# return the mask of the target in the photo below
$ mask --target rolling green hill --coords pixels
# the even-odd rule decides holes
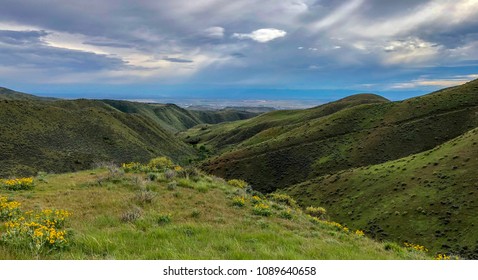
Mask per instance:
[[[370,235],[378,239],[400,242],[406,241],[425,245],[435,252],[438,251],[457,254],[467,258],[478,259],[478,186],[478,129],[473,129],[465,134],[425,152],[380,164],[341,171],[335,174],[322,176],[287,188],[286,192],[292,195],[303,205],[318,205],[328,208],[331,218],[349,226],[364,229]]]
[[[49,102],[0,100],[0,126],[2,133],[0,137],[0,176],[32,175],[39,171],[54,172],[64,172],[89,168],[96,162],[107,161],[123,162],[130,161],[146,161],[157,155],[167,155],[179,161],[195,156],[195,150],[178,140],[168,131],[146,116],[139,114],[125,114],[101,102],[90,100],[78,100],[70,101],[62,100]]]
[[[230,110],[213,112],[189,111],[172,104],[150,104],[112,100],[65,100],[39,97],[3,88],[0,89],[0,176],[32,175],[39,171],[56,172],[64,172],[89,168],[100,161],[112,161],[116,162],[137,161],[144,162],[157,155],[166,155],[180,162],[184,162],[197,157],[198,152],[192,147],[183,143],[174,133],[202,123],[217,123],[225,121],[239,120],[258,115],[253,113]]]
[[[389,102],[375,95],[357,95],[307,110],[277,111],[261,115],[247,120],[216,125],[198,126],[181,135],[187,140],[196,142],[219,155],[203,163],[202,168],[210,173],[227,178],[241,178],[253,184],[254,188],[266,192],[289,186],[321,175],[333,173],[349,168],[381,163],[431,149],[478,126],[478,79],[464,85],[446,89],[427,95],[398,102]]]
[[[4,237],[0,243],[0,259],[209,259],[285,259],[432,259],[431,255],[412,249],[406,249],[393,243],[381,243],[331,222],[311,218],[295,207],[291,207],[283,202],[271,200],[257,193],[255,199],[248,190],[231,185],[219,178],[205,175],[191,169],[149,172],[126,173],[114,167],[57,175],[48,175],[35,178],[33,189],[13,192],[0,187],[0,210],[11,209],[14,219],[0,216],[0,220],[15,219],[10,223],[0,223],[0,234]],[[39,223],[55,229],[53,237],[50,233],[46,242],[35,243],[37,238],[45,235],[37,225],[36,235],[23,235],[14,229],[30,226],[28,210],[37,212],[38,216],[62,221],[53,224],[40,219]],[[40,246],[30,248],[31,241]],[[28,220],[16,219],[20,216]],[[2,199],[8,197],[10,202]],[[58,209],[52,212],[48,209]]]

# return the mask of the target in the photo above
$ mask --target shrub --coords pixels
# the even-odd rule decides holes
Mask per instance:
[[[358,228],[355,232],[356,235],[361,237],[364,236],[364,232],[362,230],[358,230]]]
[[[325,208],[319,207],[314,207],[310,206],[305,209],[305,213],[313,217],[316,217],[321,219],[325,219],[326,212]]]
[[[192,167],[188,167],[177,171],[177,176],[183,178],[190,179],[194,181],[198,181],[199,177],[200,177],[201,173],[198,168]]]
[[[273,193],[268,195],[268,197],[272,200],[279,203],[285,204],[288,206],[293,207],[297,207],[297,203],[293,198],[286,194]]]
[[[156,218],[156,222],[161,225],[167,224],[171,222],[172,218],[170,214],[162,214],[160,215]]]
[[[5,188],[9,190],[15,190],[13,191],[20,190],[28,190],[33,188],[34,186],[33,178],[31,177],[27,177],[29,178],[20,178],[10,179],[0,180],[0,185]]]
[[[234,206],[243,207],[245,204],[245,198],[242,196],[237,196],[233,198],[233,204]]]
[[[138,219],[142,216],[142,212],[140,208],[136,207],[133,208],[125,212],[121,215],[121,220],[124,222],[132,222]]]
[[[286,219],[290,219],[289,220],[293,218],[291,211],[290,207],[289,209],[288,207],[287,209],[282,211],[279,213],[279,217]]]
[[[66,220],[72,213],[64,210],[57,210],[45,209],[38,213],[32,211],[22,212],[19,207],[21,204],[15,201],[8,202],[4,197],[0,197],[0,217],[4,222],[5,231],[2,232],[1,239],[5,244],[23,248],[28,248],[37,256],[46,250],[50,251],[63,248],[67,245],[67,231],[61,229],[64,225]]]
[[[47,182],[46,177],[48,174],[48,173],[40,171],[40,172],[37,173],[36,180],[42,182]]]
[[[173,168],[174,166],[174,162],[173,164],[172,160],[167,157],[163,156],[164,157],[159,157],[151,159],[147,165],[147,167],[151,170],[158,171],[162,171],[168,168]]]
[[[262,202],[262,201],[261,197],[260,197],[256,195],[254,195],[251,200],[253,204],[256,204]]]
[[[384,248],[386,251],[390,251],[399,252],[403,249],[400,246],[395,243],[389,242],[388,242],[384,244]]]
[[[415,244],[406,242],[404,242],[405,247],[410,250],[418,251],[423,252],[428,252],[428,249],[422,245]]]
[[[140,172],[142,169],[142,165],[140,163],[136,162],[132,162],[130,163],[124,163],[122,164],[122,168],[126,173],[131,172]]]
[[[261,202],[255,205],[254,206],[252,210],[253,214],[263,216],[270,216],[272,213],[269,205]]]
[[[451,257],[445,254],[439,254],[441,253],[437,254],[434,258],[434,260],[451,260]]]
[[[171,180],[176,176],[176,172],[174,170],[168,169],[164,172],[165,177],[167,180]]]
[[[157,194],[152,191],[143,189],[136,193],[135,198],[140,204],[148,204],[152,203],[156,195]]]
[[[0,221],[6,221],[10,219],[14,219],[20,215],[21,214],[20,207],[20,203],[15,201],[9,201],[4,197],[0,197]]]
[[[177,186],[177,182],[175,181],[171,181],[173,182],[169,182],[167,185],[167,189],[170,190],[175,190]]]
[[[147,173],[149,174],[147,175],[150,181],[155,181],[159,178],[159,174],[157,173],[149,172],[151,173]]]
[[[191,217],[196,218],[198,218],[200,216],[201,212],[199,210],[195,209],[194,209],[191,214]]]
[[[228,184],[234,187],[243,189],[247,187],[248,185],[248,183],[242,180],[236,179],[232,179],[226,182],[228,183]]]
[[[177,182],[178,186],[186,188],[194,189],[194,183],[187,179],[179,179]]]

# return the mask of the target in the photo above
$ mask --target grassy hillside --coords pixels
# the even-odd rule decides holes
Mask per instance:
[[[199,124],[215,124],[223,122],[240,120],[249,118],[259,115],[255,113],[233,110],[209,111],[190,111],[173,104],[149,104],[115,100],[103,100],[101,101],[117,109],[122,112],[130,114],[140,114],[148,117],[156,122],[164,128],[174,133],[188,129]]]
[[[331,175],[322,176],[291,187],[285,190],[304,205],[319,205],[327,208],[333,219],[352,227],[363,228],[367,234],[379,239],[401,242],[407,241],[422,244],[436,252],[454,253],[472,259],[478,259],[478,217],[476,213],[478,209],[478,136],[478,129],[474,129],[431,150],[389,162],[344,171]]]
[[[244,141],[262,132],[266,132],[271,128],[282,128],[299,125],[311,120],[323,117],[334,113],[346,108],[352,107],[363,104],[388,102],[389,101],[377,95],[369,94],[361,94],[352,96],[314,108],[302,110],[282,110],[274,111],[246,120],[212,126],[198,126],[184,133],[183,136],[187,138],[196,138],[203,144],[213,148],[218,151],[224,151],[237,145],[242,146]],[[273,133],[265,137],[274,137]],[[281,131],[275,131],[271,132],[277,134]]]
[[[40,216],[53,215],[47,209],[61,209],[69,212],[57,212],[64,217],[71,213],[62,229],[58,228],[52,244],[44,243],[40,249],[30,250],[28,246],[30,239],[7,238],[0,242],[0,259],[29,259],[33,258],[48,259],[427,259],[432,257],[423,252],[411,249],[405,249],[392,243],[379,243],[336,224],[307,216],[300,210],[277,200],[273,201],[257,193],[255,197],[246,189],[231,185],[221,179],[204,175],[192,169],[182,169],[176,166],[173,170],[166,170],[151,172],[125,173],[114,167],[59,175],[43,175],[34,179],[35,186],[31,190],[12,191],[0,187],[0,197],[7,197],[12,201],[20,202],[21,212],[29,219],[27,210],[42,211]],[[0,224],[1,234],[8,234],[23,222]],[[41,237],[40,232],[30,235],[36,240]],[[10,204],[13,209],[19,206]]]
[[[182,137],[193,140],[220,155],[211,159],[203,164],[202,169],[225,178],[241,178],[252,183],[256,189],[267,192],[294,184],[322,175],[350,168],[385,162],[430,149],[471,129],[478,126],[478,79],[464,85],[439,91],[431,94],[398,102],[388,102],[376,96],[370,95],[360,95],[351,97],[308,110],[284,111],[277,111],[262,115],[248,120],[204,127],[200,126],[187,131]]]
[[[90,100],[78,100],[70,101],[62,100],[49,102],[0,100],[0,155],[0,176],[31,175],[39,171],[60,172],[90,168],[95,162],[108,161],[122,162],[129,161],[145,161],[152,157],[159,155],[166,155],[180,161],[195,156],[196,152],[193,148],[181,142],[168,131],[146,116],[139,114],[125,114],[101,102]]]
[[[39,171],[62,172],[91,168],[96,162],[107,161],[121,162],[130,161],[145,161],[154,156],[166,155],[179,161],[184,162],[197,157],[197,151],[177,138],[174,134],[201,123],[215,123],[243,119],[258,115],[253,113],[235,111],[201,112],[190,112],[172,104],[148,104],[124,101],[108,100],[67,100],[44,98],[0,88],[0,176],[31,175]]]

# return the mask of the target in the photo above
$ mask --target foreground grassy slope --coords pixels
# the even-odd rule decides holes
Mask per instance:
[[[420,252],[404,249],[390,243],[379,243],[367,238],[323,222],[314,222],[299,209],[291,209],[284,204],[263,200],[270,208],[271,214],[267,216],[253,214],[252,196],[244,190],[231,186],[221,179],[193,172],[186,178],[174,173],[136,174],[124,174],[113,168],[58,175],[49,175],[35,179],[36,187],[27,191],[8,191],[0,188],[0,195],[21,202],[24,210],[38,210],[48,208],[65,209],[73,213],[68,224],[72,235],[68,237],[70,245],[67,249],[35,256],[27,249],[0,242],[0,259],[28,259],[36,257],[43,259],[421,259],[430,257]],[[236,196],[244,197],[244,207],[234,206],[234,200]]]
[[[123,162],[130,161],[145,161],[152,157],[159,155],[166,155],[180,161],[195,156],[196,152],[193,148],[181,142],[171,133],[146,116],[139,114],[125,114],[101,102],[90,100],[76,100],[70,101],[62,100],[45,102],[39,101],[22,101],[0,100],[0,155],[0,176],[27,175],[35,174],[39,171],[47,171],[62,172],[90,168],[94,162],[107,161]]]
[[[268,192],[322,175],[336,172],[349,168],[376,164],[403,157],[430,149],[471,129],[478,126],[478,79],[464,85],[439,91],[431,94],[398,102],[373,102],[374,98],[366,97],[367,104],[344,106],[340,101],[309,110],[297,111],[277,111],[244,121],[229,123],[221,125],[196,128],[187,132],[185,138],[195,138],[200,144],[217,151],[220,155],[204,163],[202,169],[225,178],[242,178],[252,183],[256,189]],[[360,95],[354,98],[360,100],[365,97]]]
[[[435,252],[439,251],[458,254],[464,257],[478,259],[478,187],[478,129],[474,129],[431,150],[386,163],[342,171],[336,174],[323,176],[291,187],[285,190],[304,205],[319,205],[327,208],[333,219],[351,226],[365,229],[368,234],[379,239],[401,242],[406,241],[418,243],[426,246]]]

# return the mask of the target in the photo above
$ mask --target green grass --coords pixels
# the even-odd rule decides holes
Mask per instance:
[[[474,129],[431,150],[381,164],[346,170],[338,173],[319,177],[291,187],[285,190],[303,205],[324,206],[333,219],[353,227],[365,229],[368,234],[382,240],[392,240],[399,243],[406,241],[426,246],[434,253],[455,254],[474,259],[478,258],[476,241],[478,237],[477,231],[478,219],[476,212],[478,205],[478,177],[476,171],[478,167],[478,129]]]
[[[220,178],[201,175],[186,186],[178,185],[174,191],[169,189],[165,180],[149,181],[147,174],[113,174],[104,169],[98,169],[59,175],[43,175],[43,180],[38,181],[34,189],[27,191],[14,191],[0,190],[0,194],[21,202],[23,210],[51,208],[65,209],[73,213],[67,225],[73,233],[68,249],[38,256],[42,259],[425,259],[431,256],[399,247],[397,251],[386,250],[384,244],[346,232],[329,225],[313,223],[300,209],[291,209],[289,218],[280,214],[287,206],[278,204],[270,208],[273,213],[269,216],[254,215],[251,196],[244,190],[232,187]],[[27,249],[19,250],[0,242],[0,259],[28,259],[35,258]],[[148,188],[157,195],[150,203],[140,203],[136,198],[137,191]],[[129,221],[122,220],[122,215],[132,209],[139,209],[140,217]],[[244,207],[233,206],[233,198],[238,194],[247,198]]]

